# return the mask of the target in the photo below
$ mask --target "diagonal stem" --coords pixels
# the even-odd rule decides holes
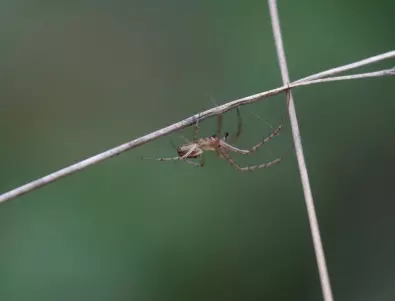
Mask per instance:
[[[287,93],[289,97],[289,114],[295,148],[304,194],[309,220],[318,267],[322,290],[325,301],[333,301],[333,297],[323,248],[321,238],[318,222],[314,206],[314,203],[305,160],[303,150],[298,122],[291,90],[290,89]],[[269,0],[269,4],[270,14],[272,22],[272,26],[276,47],[283,83],[285,85],[289,83],[289,77],[285,54],[281,33],[280,24],[276,0]]]
[[[251,104],[289,90],[289,89],[307,85],[335,81],[382,76],[395,76],[395,68],[376,72],[339,77],[318,79],[327,75],[326,71],[306,77],[317,79],[309,81],[305,78],[278,88],[252,95],[228,102],[224,104],[194,115],[173,124],[137,138],[131,141],[115,147],[52,173],[48,175],[16,188],[0,195],[0,204],[44,186],[61,178],[72,174],[88,167],[132,149],[169,134],[180,129],[184,128],[204,119],[223,113],[243,105]],[[331,75],[355,68],[355,64],[359,66],[370,64],[390,58],[395,57],[395,51],[391,51],[352,64],[346,65],[348,68],[339,67],[332,70]]]

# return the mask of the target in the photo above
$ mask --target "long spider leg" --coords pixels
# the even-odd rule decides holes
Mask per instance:
[[[181,157],[165,157],[161,158],[151,157],[142,157],[142,159],[146,159],[160,161],[180,161],[181,159]],[[188,163],[197,167],[203,167],[204,165],[204,159],[202,158],[200,162],[201,163],[197,163],[190,160],[182,160],[182,162],[184,162]]]
[[[142,157],[142,159],[152,160],[161,161],[167,161],[176,160],[180,160],[180,157]]]
[[[245,155],[251,153],[251,151],[249,150],[240,149],[234,146],[230,145],[230,144],[223,141],[221,141],[221,148],[226,151],[229,152],[234,152],[236,153]]]
[[[179,157],[144,157],[143,155],[142,159],[146,159],[153,160],[162,161],[179,160],[184,160],[186,158],[196,149],[197,145],[194,145],[186,154],[181,157],[177,156]]]
[[[205,164],[205,160],[204,155],[202,152],[200,159],[200,167],[203,167]]]
[[[218,133],[217,138],[220,139],[222,131],[222,113],[221,113],[219,114],[218,115]]]
[[[229,151],[245,155],[257,151],[263,144],[267,142],[279,133],[283,124],[283,121],[281,121],[280,125],[267,137],[257,144],[250,149],[248,150],[244,149],[240,149],[234,146],[233,146],[226,142],[222,140],[221,141],[221,147],[226,150]]]
[[[237,131],[235,135],[236,136],[230,135],[226,132],[223,138],[225,140],[228,142],[232,142],[236,141],[239,136],[241,135],[242,129],[242,120],[239,108],[238,106],[236,109],[238,121]]]
[[[236,139],[241,135],[242,131],[242,120],[239,108],[238,106],[236,109],[238,120],[238,125],[236,135],[235,134],[235,139]]]
[[[196,167],[203,167],[204,165],[204,160],[202,164],[202,158],[201,161],[199,163],[191,161],[192,160],[182,160],[182,162],[185,162],[190,164]]]
[[[203,153],[200,157],[200,162],[198,163],[191,160],[185,159],[181,161],[183,162],[184,162],[188,163],[197,167],[203,167],[205,164],[204,156]],[[177,157],[180,159],[181,160],[181,157]]]
[[[255,169],[266,168],[278,163],[281,161],[281,157],[266,163],[256,165],[241,167],[228,155],[228,153],[221,151],[222,156],[231,166],[237,170],[242,172],[249,171],[254,171]]]
[[[195,124],[194,129],[194,140],[192,140],[196,143],[198,139],[197,137],[198,133],[199,125],[200,113]]]
[[[279,134],[280,131],[282,127],[284,122],[283,119],[281,119],[281,123],[279,125],[268,137],[264,138],[264,139],[262,143],[262,144],[267,142],[274,137]]]

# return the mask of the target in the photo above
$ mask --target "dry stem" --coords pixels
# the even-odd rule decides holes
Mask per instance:
[[[55,181],[65,176],[69,175],[117,155],[131,149],[142,145],[160,137],[164,136],[188,126],[196,122],[221,113],[226,112],[241,105],[250,104],[296,87],[330,81],[381,76],[388,76],[395,75],[395,69],[391,69],[380,71],[382,75],[377,75],[377,72],[358,75],[353,75],[346,78],[339,77],[329,78],[322,80],[308,81],[309,78],[316,79],[329,75],[329,71],[331,75],[355,68],[356,64],[358,67],[390,58],[395,57],[395,51],[391,51],[386,53],[379,55],[348,65],[322,72],[297,81],[293,83],[271,90],[235,100],[194,115],[178,122],[145,135],[84,160],[64,168],[60,170],[0,195],[0,203],[10,200],[43,186]]]
[[[287,91],[289,98],[289,114],[295,148],[301,179],[307,211],[309,219],[309,223],[312,235],[314,249],[316,257],[324,300],[327,301],[333,301],[333,296],[323,247],[316,213],[308,173],[307,167],[304,156],[302,144],[298,122],[291,90]],[[269,6],[272,23],[273,32],[280,66],[283,83],[286,84],[290,81],[284,49],[276,0],[269,0]]]

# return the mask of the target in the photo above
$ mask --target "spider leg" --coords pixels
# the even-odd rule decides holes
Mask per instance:
[[[180,157],[142,157],[142,159],[152,160],[161,161],[166,161],[179,160],[182,158]]]
[[[241,135],[242,129],[242,120],[239,108],[238,106],[236,109],[238,120],[237,132],[236,132],[235,136],[230,136],[228,132],[226,132],[223,138],[225,140],[229,142],[234,141],[236,141],[239,136]]]
[[[198,167],[203,167],[205,163],[203,156],[202,155],[200,162],[198,163],[191,160],[186,159],[182,160],[181,157],[142,157],[142,159],[146,159],[160,161],[182,161],[195,166]]]
[[[200,157],[200,161],[199,165],[200,167],[204,167],[205,163],[204,155],[202,154]]]
[[[199,163],[198,163],[191,160],[182,160],[182,161],[190,164],[196,167],[203,167],[205,163],[204,158],[202,155]]]
[[[229,144],[222,140],[221,143],[221,147],[226,150],[229,151],[245,155],[256,151],[265,143],[277,135],[278,135],[282,127],[283,123],[283,121],[281,121],[280,125],[267,137],[265,138],[257,144],[250,149],[249,150],[241,149],[238,148]]]
[[[217,138],[220,139],[222,131],[222,113],[221,113],[219,114],[218,115],[218,133]]]
[[[168,161],[179,160],[183,160],[189,156],[196,148],[196,145],[194,145],[184,156],[180,157],[179,156],[175,157],[144,157],[143,155],[142,159],[154,160],[161,161]]]
[[[201,155],[200,156],[200,162],[198,163],[191,160],[186,159],[182,160],[182,161],[192,165],[196,167],[203,167],[205,164],[205,162],[203,154]],[[179,157],[180,159],[181,161],[181,157]]]
[[[241,134],[242,132],[242,120],[239,108],[237,106],[236,110],[238,119],[238,124],[237,131],[235,137],[236,140]]]
[[[197,136],[198,135],[199,123],[200,115],[199,115],[195,124],[194,129],[194,140],[192,140],[196,143],[198,139]]]
[[[253,171],[257,169],[270,167],[271,166],[281,161],[281,157],[266,163],[256,165],[241,167],[229,156],[229,154],[223,151],[222,150],[221,154],[224,159],[234,168],[239,171],[243,172],[248,171]]]

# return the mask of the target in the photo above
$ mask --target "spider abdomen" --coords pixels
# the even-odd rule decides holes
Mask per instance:
[[[177,148],[177,152],[179,156],[180,157],[191,158],[198,158],[202,153],[203,152],[199,145],[194,143],[189,143],[191,144],[186,144],[181,146]]]

